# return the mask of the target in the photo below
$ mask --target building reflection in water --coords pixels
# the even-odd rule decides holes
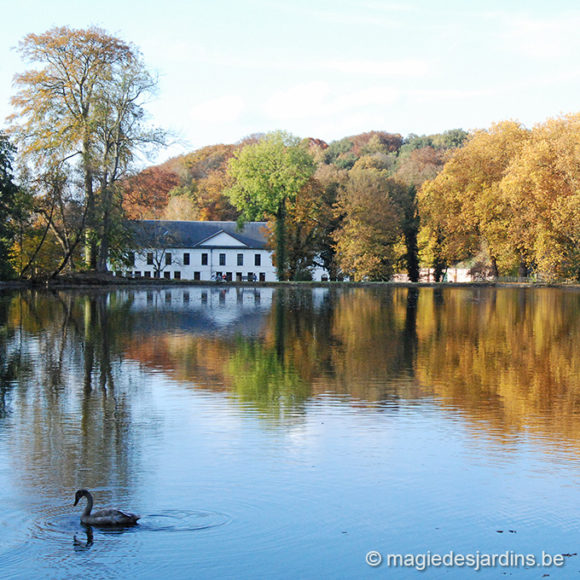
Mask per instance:
[[[436,405],[446,412],[460,414],[472,431],[506,441],[520,433],[535,434],[548,445],[552,443],[578,449],[580,438],[580,356],[580,294],[554,289],[504,289],[482,288],[448,289],[388,287],[376,288],[316,288],[312,289],[193,286],[107,292],[29,292],[3,294],[0,302],[1,344],[0,373],[0,431],[11,429],[15,466],[26,484],[67,498],[78,487],[125,490],[138,478],[144,430],[153,428],[155,417],[143,416],[143,399],[151,396],[140,377],[158,371],[185,387],[223,393],[274,426],[301,421],[318,397],[334,397],[338,404],[366,408],[371,412],[392,413],[409,406]]]

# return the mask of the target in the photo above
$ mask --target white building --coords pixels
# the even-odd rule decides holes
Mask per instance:
[[[277,281],[276,270],[272,262],[272,252],[266,248],[266,222],[248,222],[239,230],[236,222],[139,220],[133,226],[137,247],[133,253],[133,265],[116,270],[117,275],[139,278],[157,278],[213,281],[220,279],[231,281]]]

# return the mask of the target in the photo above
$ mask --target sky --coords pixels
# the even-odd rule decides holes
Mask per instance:
[[[14,75],[31,68],[14,49],[27,33],[42,33],[58,25],[79,28],[98,26],[139,48],[150,71],[158,78],[158,93],[146,104],[152,124],[172,131],[174,144],[160,152],[157,161],[211,144],[234,143],[251,134],[283,129],[299,137],[315,137],[328,142],[374,129],[403,134],[430,134],[456,128],[470,130],[489,127],[492,123],[508,119],[517,120],[530,127],[558,115],[580,111],[580,3],[576,0],[233,0],[50,0],[0,0],[3,28],[0,38],[0,128],[7,126]]]

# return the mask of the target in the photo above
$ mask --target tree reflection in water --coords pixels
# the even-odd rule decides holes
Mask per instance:
[[[117,301],[114,296],[104,292],[86,294],[27,291],[2,296],[0,316],[4,322],[2,335],[4,359],[0,360],[2,376],[2,409],[9,407],[14,423],[27,428],[15,430],[19,452],[14,458],[26,484],[39,490],[41,494],[49,493],[55,496],[69,497],[74,489],[84,486],[108,489],[113,481],[117,487],[126,488],[133,478],[132,463],[136,457],[135,451],[127,453],[134,443],[130,384],[121,374],[123,337],[129,318],[130,300]]]
[[[474,430],[486,424],[495,435],[529,427],[557,440],[563,436],[579,442],[580,430],[576,416],[580,393],[580,361],[575,348],[580,342],[580,293],[555,289],[433,288],[409,288],[385,287],[305,290],[281,289],[270,291],[271,302],[263,296],[250,333],[242,322],[208,332],[197,326],[171,331],[166,322],[160,327],[155,323],[130,337],[126,353],[145,364],[164,369],[171,377],[197,387],[230,392],[246,405],[253,403],[260,413],[275,418],[300,414],[310,399],[324,393],[347,396],[351,404],[370,405],[384,409],[396,409],[398,400],[404,399],[406,404],[428,400],[472,418]],[[194,296],[186,309],[196,309]]]
[[[4,294],[0,303],[1,342],[0,367],[0,430],[12,412],[28,428],[21,443],[19,457],[30,485],[59,487],[66,496],[75,487],[107,488],[112,476],[122,488],[135,476],[133,464],[137,459],[135,430],[143,425],[135,420],[133,406],[143,394],[128,371],[133,360],[146,372],[153,368],[192,388],[224,392],[262,418],[275,423],[300,420],[316,397],[330,395],[348,405],[367,406],[386,412],[427,401],[468,418],[474,432],[483,429],[495,437],[506,437],[526,429],[554,442],[567,441],[576,448],[580,440],[580,357],[576,356],[580,338],[580,293],[555,289],[408,288],[392,287],[295,289],[178,288],[141,291],[91,292],[28,292]]]

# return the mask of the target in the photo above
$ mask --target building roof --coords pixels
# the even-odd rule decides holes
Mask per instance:
[[[221,232],[224,232],[239,242],[252,249],[262,249],[266,247],[266,222],[247,222],[240,229],[235,221],[180,221],[158,220],[134,220],[131,224],[137,244],[144,248],[189,248],[202,247],[203,243]]]

